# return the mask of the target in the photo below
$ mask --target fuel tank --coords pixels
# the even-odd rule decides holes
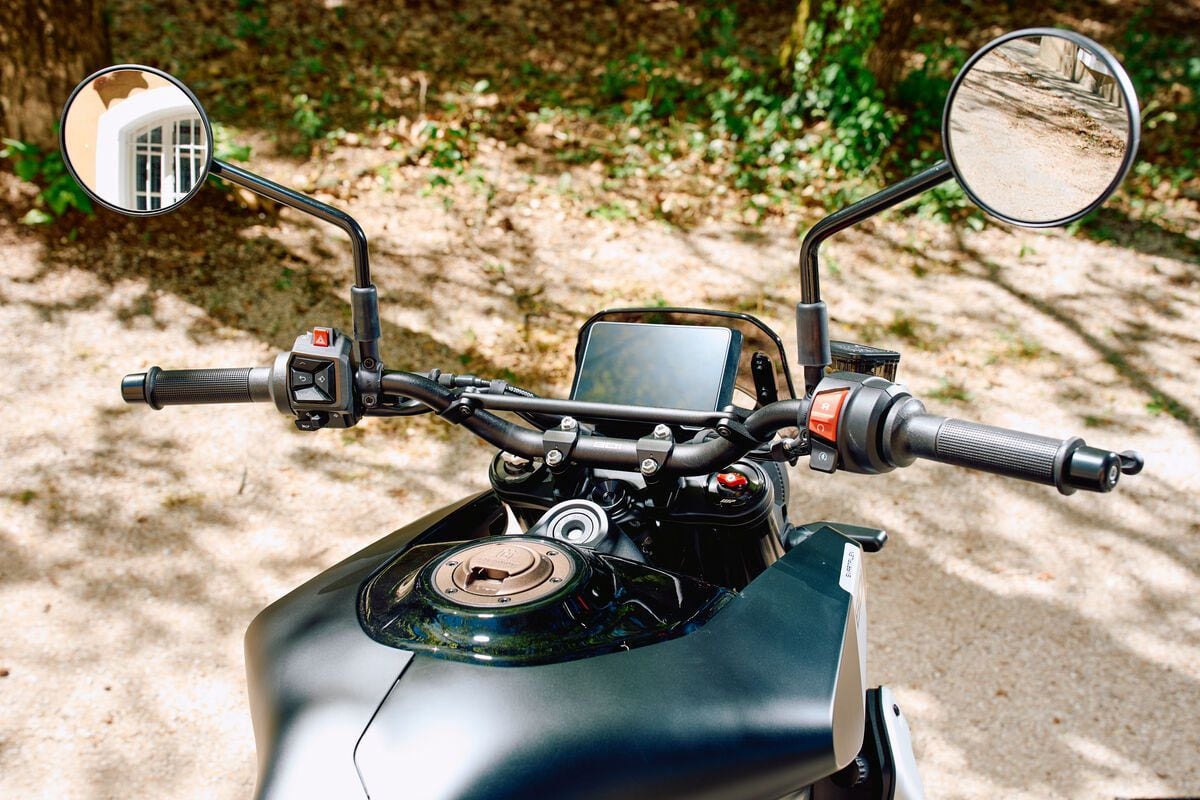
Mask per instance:
[[[637,564],[559,548],[539,567],[520,554],[522,568],[565,576],[562,593],[542,596],[523,609],[488,605],[505,593],[473,589],[480,599],[468,613],[454,613],[454,589],[473,579],[459,564],[476,563],[480,584],[506,580],[512,557],[485,547],[472,563],[469,552],[505,532],[508,516],[496,495],[484,492],[393,533],[272,604],[255,619],[246,635],[246,658],[259,761],[258,798],[343,797],[513,800],[533,796],[603,800],[607,798],[777,798],[834,772],[857,755],[865,729],[861,549],[831,528],[821,526],[738,594],[708,587]],[[536,644],[559,605],[584,633],[550,629],[554,647]],[[588,616],[563,598],[587,599],[596,584],[614,589],[600,600],[605,612]],[[529,613],[541,614],[528,648],[505,636]],[[443,558],[413,555],[426,548]]]

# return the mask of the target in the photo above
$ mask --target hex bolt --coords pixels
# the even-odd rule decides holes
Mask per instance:
[[[576,430],[578,426],[577,420],[569,416],[564,416],[560,423],[560,428],[564,431],[572,432]]]
[[[546,553],[547,556],[553,557],[559,555],[558,551],[554,550],[548,550]]]
[[[556,583],[554,584],[560,583],[564,580],[563,579],[559,577],[553,577],[548,581],[551,583]]]
[[[454,567],[458,565],[460,563],[456,560],[446,561],[446,566],[449,567]]]
[[[512,599],[508,597],[498,597],[497,599],[497,603],[509,603]]]
[[[659,463],[652,458],[645,458],[640,465],[640,470],[642,474],[647,476],[655,474],[659,469]]]
[[[457,593],[458,589],[453,587],[450,587],[444,590],[448,594],[450,594]]]
[[[377,402],[377,397],[373,394],[365,394],[362,399],[365,406],[371,407],[375,406]]]
[[[557,466],[562,463],[564,456],[561,450],[553,449],[546,453],[545,462],[548,466],[553,467]]]
[[[655,439],[665,440],[671,438],[671,431],[668,425],[663,424],[659,424],[655,426],[652,434]]]

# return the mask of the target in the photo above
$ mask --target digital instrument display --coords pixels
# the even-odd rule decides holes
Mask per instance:
[[[719,409],[731,403],[742,342],[740,332],[725,327],[631,323],[597,322],[590,326],[586,343],[578,365],[572,396],[574,400],[705,411]]]

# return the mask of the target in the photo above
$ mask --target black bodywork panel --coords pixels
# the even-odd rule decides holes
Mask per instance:
[[[388,647],[371,639],[360,625],[356,606],[363,584],[410,544],[473,539],[502,532],[507,518],[497,496],[486,492],[397,531],[291,593],[258,615],[246,636],[247,663],[260,767],[259,798],[313,796],[514,800],[534,796],[562,798],[776,798],[833,772],[857,753],[864,734],[863,679],[853,598],[838,582],[849,540],[829,528],[819,528],[690,634],[630,650],[557,663],[504,667],[458,661]]]

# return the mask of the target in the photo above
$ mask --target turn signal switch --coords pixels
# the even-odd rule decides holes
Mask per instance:
[[[296,416],[296,425],[300,430],[311,431],[326,427],[340,428],[354,426],[358,416],[353,385],[352,340],[336,329],[318,327],[296,338],[291,350],[278,356],[272,371],[272,395],[280,412]]]

